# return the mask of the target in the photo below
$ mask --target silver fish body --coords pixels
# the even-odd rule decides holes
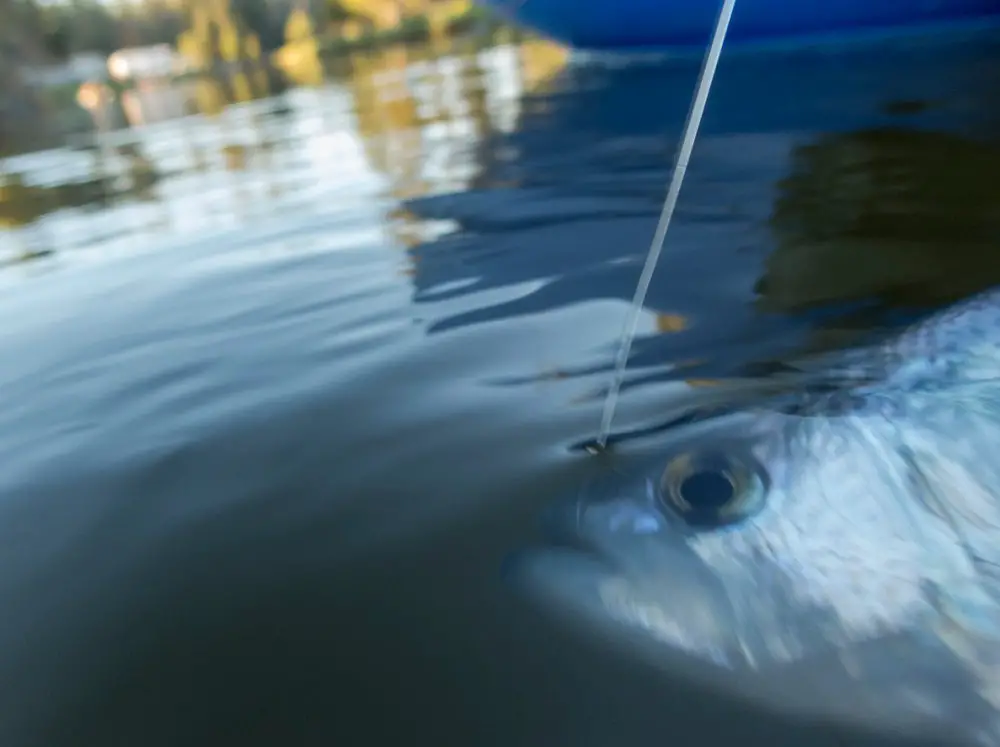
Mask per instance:
[[[755,407],[702,418],[670,431],[651,446],[619,451],[583,493],[549,511],[546,544],[519,552],[508,567],[512,580],[567,618],[639,647],[645,657],[783,713],[840,721],[895,733],[938,729],[962,742],[1000,747],[1000,291],[991,291],[937,314],[882,345],[840,355],[823,369],[839,385],[817,392],[807,388],[755,403]]]

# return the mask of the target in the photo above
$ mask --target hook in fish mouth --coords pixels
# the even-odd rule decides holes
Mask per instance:
[[[582,442],[571,448],[581,450],[593,456],[600,456],[610,452],[610,444],[605,440],[595,439]]]
[[[680,414],[657,423],[624,430],[612,431],[603,441],[598,437],[574,442],[567,448],[572,452],[582,452],[592,455],[609,455],[615,453],[616,446],[668,433],[683,426],[709,420],[735,411],[734,406],[725,404],[694,407],[684,411]]]

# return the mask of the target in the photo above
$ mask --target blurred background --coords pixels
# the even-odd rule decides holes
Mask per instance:
[[[602,140],[652,168],[654,192],[669,160],[693,81],[693,66],[650,63],[583,64],[565,47],[504,24],[487,9],[463,0],[215,0],[1,0],[0,56],[0,262],[6,264],[145,251],[171,236],[233,229],[292,209],[329,206],[358,180],[376,178],[386,226],[416,262],[421,244],[441,232],[441,220],[465,216],[473,204],[480,212],[504,213],[506,191],[426,205],[418,198],[508,187],[521,190],[545,174],[551,154],[565,152],[581,166],[564,183],[592,180],[604,166],[593,161],[590,146]],[[922,303],[953,299],[995,272],[979,242],[993,237],[994,102],[984,92],[999,80],[989,43],[956,59],[955,47],[877,55],[874,68],[864,52],[826,64],[809,57],[794,76],[787,60],[751,60],[746,72],[725,73],[707,115],[725,134],[770,132],[795,153],[789,170],[775,159],[757,182],[782,193],[755,217],[768,225],[766,270],[755,287],[763,307],[778,311],[860,298]],[[859,168],[866,173],[864,189],[846,176]],[[825,101],[812,86],[817,76],[828,84]],[[828,272],[804,272],[804,262],[821,264]],[[947,236],[948,252],[928,240]],[[817,134],[817,142],[797,142],[803,133]],[[969,232],[979,237],[964,251]]]
[[[275,209],[296,193],[294,181],[307,175],[295,161],[334,143],[347,121],[366,161],[393,183],[393,193],[401,197],[423,193],[431,180],[419,174],[425,151],[452,137],[466,140],[509,120],[520,90],[566,58],[563,49],[539,41],[521,49],[521,36],[466,0],[348,0],[327,3],[274,0],[230,0],[134,2],[3,0],[0,40],[0,222],[3,261],[25,260],[98,243],[108,249],[118,237],[199,230]],[[430,163],[429,170],[444,168],[460,181],[461,165]],[[347,179],[348,164],[323,177]],[[442,133],[439,137],[415,136],[429,128]],[[482,48],[496,45],[497,54],[483,56]]]

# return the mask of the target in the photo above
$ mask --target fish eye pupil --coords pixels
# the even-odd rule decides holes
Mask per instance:
[[[684,479],[679,486],[680,497],[693,509],[697,511],[709,511],[723,509],[734,497],[735,489],[733,484],[726,474],[717,470],[704,470],[695,472]]]
[[[697,530],[709,530],[742,521],[761,507],[766,499],[769,483],[764,467],[754,455],[738,448],[697,449],[674,454],[667,464],[661,476],[658,497],[662,505],[688,526]]]

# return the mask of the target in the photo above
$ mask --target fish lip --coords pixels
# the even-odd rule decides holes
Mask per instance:
[[[529,576],[538,577],[536,571],[542,565],[572,564],[574,573],[564,573],[560,583],[546,582],[542,596],[546,607],[552,607],[552,598],[564,595],[574,598],[573,587],[584,587],[584,597],[577,593],[572,604],[557,603],[554,609],[579,622],[597,609],[602,626],[609,622],[640,633],[643,641],[654,642],[705,664],[705,649],[681,645],[680,641],[666,640],[661,634],[664,630],[648,624],[641,619],[642,613],[659,612],[665,617],[657,622],[675,624],[680,628],[703,633],[699,626],[688,624],[683,610],[691,607],[658,604],[651,596],[643,593],[643,588],[625,573],[621,573],[599,553],[582,551],[566,546],[529,546],[507,553],[501,564],[501,576],[507,580],[517,581]],[[580,608],[579,600],[593,609],[581,617],[571,608]],[[537,597],[538,583],[531,583],[529,587],[529,595]],[[731,664],[714,657],[715,664]],[[709,598],[709,594],[699,594],[700,599]]]
[[[507,580],[524,575],[535,578],[535,568],[547,565],[569,569],[562,576],[579,589],[576,599],[601,618],[627,628],[661,647],[665,646],[694,659],[732,670],[744,662],[738,652],[736,611],[723,583],[688,544],[685,531],[676,527],[659,504],[652,481],[647,481],[647,492],[643,500],[635,497],[613,499],[602,503],[621,505],[622,527],[605,526],[603,522],[615,520],[615,510],[597,520],[598,532],[588,527],[585,514],[593,505],[579,499],[551,504],[540,515],[541,544],[507,554],[500,571]],[[568,592],[549,581],[546,596],[560,596]],[[619,540],[634,544],[635,553],[618,551],[614,543]]]

